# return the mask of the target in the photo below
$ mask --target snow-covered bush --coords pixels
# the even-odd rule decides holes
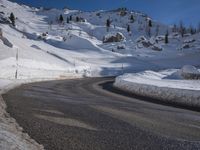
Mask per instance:
[[[151,46],[151,49],[157,51],[162,51],[162,47],[160,45],[156,44],[155,44]]]
[[[200,79],[200,73],[196,67],[188,65],[186,65],[182,67],[181,72],[181,76],[186,79],[192,79],[192,80],[196,79]]]
[[[150,40],[148,40],[143,36],[142,36],[137,39],[136,40],[137,44],[138,42],[138,47],[141,48],[145,47],[146,48],[151,48],[153,50],[158,51],[162,51],[162,47],[160,45],[156,44],[155,39],[156,38],[150,38]]]
[[[151,42],[147,40],[145,41],[143,41],[141,42],[143,46],[147,48],[151,46],[153,46]]]
[[[172,33],[172,37],[175,38],[180,38],[180,37],[179,33],[175,32],[177,33]]]
[[[186,49],[190,48],[190,45],[188,44],[183,44],[182,47],[182,49]]]
[[[119,45],[117,47],[118,51],[120,49],[125,49],[127,47],[123,44]]]
[[[39,40],[46,40],[46,39],[48,35],[47,31],[46,33],[43,33],[40,35],[38,37]]]
[[[141,41],[146,41],[147,39],[143,36],[141,36],[137,38],[136,41],[138,43],[143,42]]]
[[[103,39],[103,43],[120,42],[122,41],[125,40],[125,37],[122,33],[118,32],[116,33],[110,33],[104,36]]]
[[[164,41],[165,39],[165,37],[163,36],[157,36],[155,40],[160,41]]]
[[[196,41],[195,39],[191,38],[192,39],[188,39],[184,40],[184,43],[192,43]]]

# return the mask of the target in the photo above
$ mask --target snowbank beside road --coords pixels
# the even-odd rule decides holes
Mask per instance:
[[[184,66],[181,70],[181,75],[186,79],[200,79],[200,72],[196,67],[188,65]]]
[[[5,104],[1,95],[2,94],[8,90],[15,87],[15,86],[20,85],[20,82],[14,82],[10,80],[4,80],[0,79],[0,149],[4,150],[11,150],[15,149],[26,150],[40,150],[44,148],[42,147],[44,146],[40,145],[30,138],[27,134],[23,133],[22,128],[18,125],[14,119],[10,117],[8,113],[6,111],[6,104]]]
[[[182,71],[173,69],[174,70],[167,70],[159,72],[147,71],[139,73],[133,74],[127,74],[117,77],[114,86],[122,90],[124,90],[137,95],[148,97],[164,101],[169,102],[177,103],[190,106],[200,107],[200,80],[184,80],[181,76],[181,72]]]

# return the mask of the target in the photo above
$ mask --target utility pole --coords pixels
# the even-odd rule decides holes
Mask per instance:
[[[16,56],[16,66],[15,79],[19,78],[18,77],[18,49],[17,47]]]

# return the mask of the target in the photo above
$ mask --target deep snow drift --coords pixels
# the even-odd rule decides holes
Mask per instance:
[[[184,66],[181,70],[176,69],[166,70],[157,72],[151,71],[146,71],[138,73],[132,74],[125,74],[116,78],[116,80],[114,84],[115,86],[116,87],[131,93],[142,96],[153,98],[167,102],[177,103],[191,106],[200,107],[200,80],[191,80],[193,79],[187,80],[185,79],[186,73],[187,75],[189,71],[190,78],[194,76],[199,75],[199,71],[197,70],[194,71],[194,67],[192,66]]]

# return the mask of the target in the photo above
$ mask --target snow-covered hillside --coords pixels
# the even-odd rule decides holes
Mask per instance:
[[[39,9],[17,4],[6,0],[0,0],[0,16],[1,20],[0,27],[2,29],[3,35],[0,41],[0,65],[1,69],[0,78],[8,78],[12,79],[16,77],[20,79],[29,78],[62,78],[70,76],[98,76],[117,75],[126,72],[134,72],[149,69],[157,70],[167,68],[178,68],[186,64],[199,65],[200,51],[199,42],[199,34],[189,36],[181,38],[180,36],[172,32],[172,28],[157,22],[144,14],[123,9],[119,9],[108,11],[83,12],[76,10],[62,9],[64,10],[50,9]],[[112,41],[112,35],[118,34],[124,36],[119,42],[102,42],[104,37],[108,37]],[[15,22],[16,26],[14,28],[10,23],[9,16],[12,11],[16,18]],[[169,44],[165,44],[164,36],[168,30],[169,34]],[[65,18],[63,22],[59,21],[60,14]],[[110,22],[110,27],[105,27],[108,19]],[[130,32],[126,31],[128,26],[130,27]],[[151,19],[151,28],[149,22]]]

